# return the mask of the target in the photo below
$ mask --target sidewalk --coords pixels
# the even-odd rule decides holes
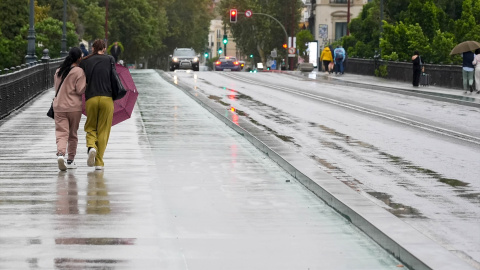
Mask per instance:
[[[56,166],[55,151],[54,122],[45,115],[55,92],[50,91],[38,96],[34,101],[0,122],[0,255],[0,269],[199,269],[203,270],[330,269],[396,269],[402,264],[256,148],[242,136],[220,121],[180,90],[163,80],[155,71],[139,70],[132,73],[140,94],[132,119],[113,127],[105,157],[105,172],[97,172],[86,166],[86,150],[84,146],[83,118],[79,130],[78,169],[60,173]]]
[[[342,75],[329,74],[324,72],[314,71],[309,73],[294,72],[290,74],[297,76],[307,77],[311,79],[341,83],[346,85],[363,87],[380,90],[405,93],[432,98],[436,97],[440,100],[444,100],[448,101],[476,107],[480,107],[480,95],[475,92],[471,93],[469,92],[465,94],[463,89],[453,89],[431,85],[426,87],[420,86],[415,88],[411,83],[385,79],[373,76],[359,75],[346,73]]]

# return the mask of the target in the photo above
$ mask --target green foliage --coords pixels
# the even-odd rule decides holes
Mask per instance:
[[[29,23],[29,0],[0,0],[0,31],[5,39],[13,40],[15,36],[19,33],[21,28]]]
[[[383,77],[384,78],[388,76],[388,66],[386,65],[380,65],[375,71],[375,76],[379,77]]]
[[[43,53],[42,53],[45,48],[49,49],[49,54],[51,58],[56,58],[60,57],[61,45],[61,41],[63,33],[62,29],[63,27],[63,22],[50,17],[46,19],[35,24],[36,38],[37,44],[41,43],[44,47],[36,47],[36,54],[39,60],[42,57]],[[67,49],[78,45],[78,36],[75,31],[75,28],[73,24],[68,21],[66,26],[67,34]],[[28,28],[26,25],[21,32],[22,36],[26,37]]]
[[[276,48],[280,57],[286,57],[286,51],[281,47],[286,41],[286,36],[284,31],[281,26],[282,24],[290,36],[295,36],[290,33],[292,27],[297,33],[301,9],[303,6],[303,2],[299,0],[295,0],[293,8],[291,0],[262,1],[258,0],[221,0],[219,10],[223,21],[226,22],[232,33],[238,48],[243,53],[247,55],[254,54],[259,57],[266,66],[267,53]],[[239,16],[237,23],[229,23],[229,10],[233,7],[242,10],[252,9],[257,13],[261,13],[270,15],[280,22],[280,24],[273,19],[263,15],[255,14],[250,18],[243,16]],[[295,15],[295,21],[292,26],[292,15]]]
[[[449,56],[450,52],[456,44],[468,40],[480,41],[480,1],[476,0],[385,0],[384,26],[382,35],[380,39],[379,24],[379,8],[380,0],[375,0],[364,6],[362,11],[358,17],[352,20],[349,26],[351,37],[343,37],[343,44],[350,56],[363,57],[373,57],[375,50],[381,47],[381,54],[383,59],[407,61],[411,61],[411,56],[415,50],[419,51],[425,61],[435,63],[458,63],[458,56]]]
[[[308,61],[308,54],[307,50],[308,48],[306,44],[314,40],[314,38],[310,31],[308,30],[303,30],[299,32],[298,31],[296,38],[296,46],[299,52],[299,56],[303,58],[304,60]]]

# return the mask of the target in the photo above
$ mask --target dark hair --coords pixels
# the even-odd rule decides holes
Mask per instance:
[[[476,55],[480,54],[480,48],[475,50],[475,54],[478,54]]]
[[[415,50],[414,53],[414,55],[419,55],[419,51],[417,50]]]
[[[70,68],[72,64],[77,62],[82,56],[82,52],[79,47],[74,47],[70,49],[70,50],[67,57],[65,59],[61,65],[59,70],[57,76],[62,78],[63,79],[67,76],[70,71]]]
[[[87,59],[94,55],[98,54],[98,52],[106,48],[106,44],[104,40],[98,39],[94,41],[92,45],[92,54],[90,54],[84,58],[82,59]]]

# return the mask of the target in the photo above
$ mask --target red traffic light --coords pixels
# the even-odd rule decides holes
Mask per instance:
[[[232,23],[236,23],[237,21],[237,16],[238,14],[237,9],[231,9],[230,12],[230,22]]]
[[[286,49],[287,49],[287,44],[285,44],[287,43],[283,44],[283,48]]]

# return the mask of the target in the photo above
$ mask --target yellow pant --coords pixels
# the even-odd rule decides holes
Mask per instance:
[[[110,133],[114,109],[113,101],[111,97],[99,96],[90,98],[86,102],[86,107],[87,119],[84,128],[86,135],[86,146],[95,148],[97,151],[95,162],[95,166],[104,166],[103,158],[107,145]]]

